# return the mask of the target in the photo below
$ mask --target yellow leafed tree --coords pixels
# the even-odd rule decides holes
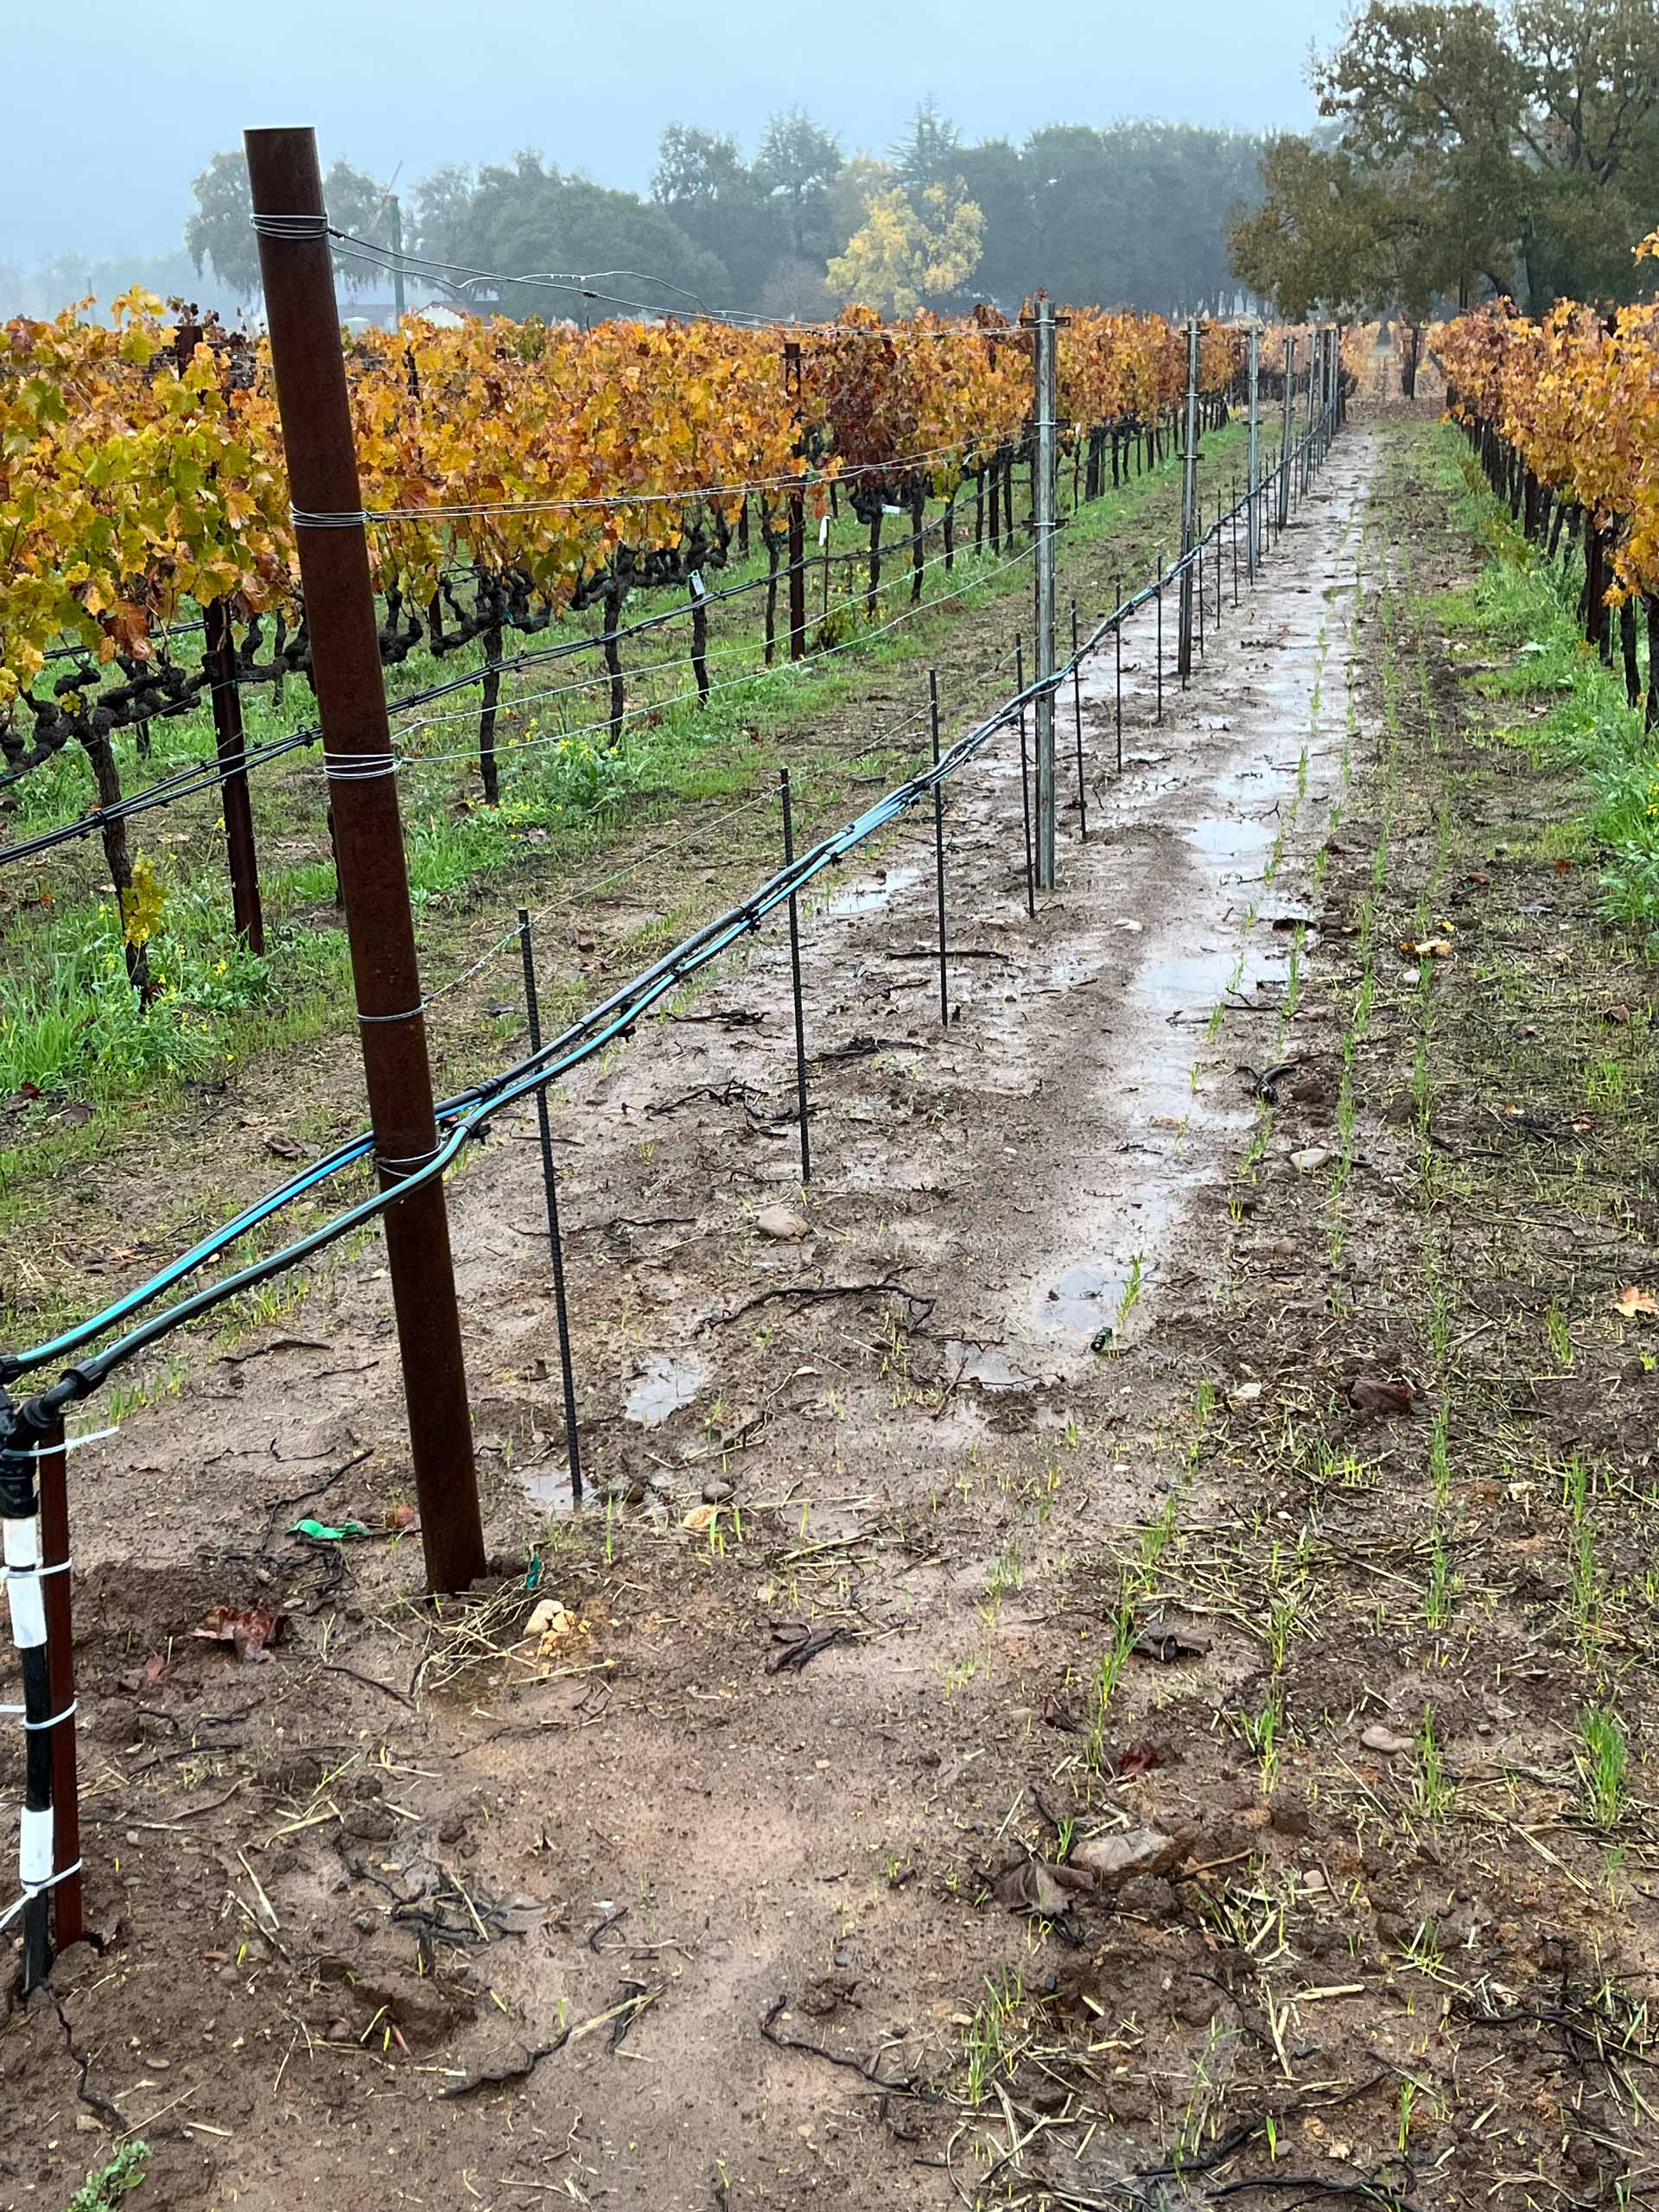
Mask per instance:
[[[914,315],[926,296],[950,293],[965,285],[980,262],[984,218],[979,205],[941,183],[925,187],[916,203],[899,188],[874,194],[867,201],[865,223],[849,241],[845,253],[828,262],[829,283],[846,298],[893,315]]]

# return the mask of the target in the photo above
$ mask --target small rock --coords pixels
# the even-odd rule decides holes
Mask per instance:
[[[1306,1174],[1316,1172],[1331,1160],[1332,1154],[1329,1147],[1315,1146],[1294,1152],[1290,1154],[1290,1164],[1298,1173]]]
[[[720,1504],[729,1501],[734,1494],[734,1485],[730,1481],[712,1477],[702,1484],[702,1499],[706,1504]]]
[[[1157,1829],[1140,1828],[1091,1838],[1075,1847],[1067,1863],[1079,1872],[1092,1875],[1107,1888],[1116,1888],[1134,1876],[1166,1874],[1173,1867],[1181,1852],[1177,1840]]]
[[[1402,1734],[1382,1723],[1375,1723],[1367,1726],[1362,1733],[1361,1742],[1364,1748],[1386,1756],[1397,1756],[1411,1752],[1414,1747],[1413,1737]]]
[[[779,1201],[764,1207],[755,1216],[754,1227],[761,1236],[779,1241],[796,1241],[808,1234],[808,1224],[791,1208]]]

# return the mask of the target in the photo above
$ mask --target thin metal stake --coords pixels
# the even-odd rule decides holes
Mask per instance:
[[[1159,567],[1154,594],[1156,608],[1156,684],[1157,695],[1156,721],[1160,728],[1163,718],[1163,676],[1162,640],[1163,630],[1162,594],[1163,582],[1161,550],[1157,556]]]
[[[559,1215],[546,1086],[537,1087],[536,1097],[545,1200],[552,1265],[566,1435],[573,1506],[582,1504],[582,1491],[577,1416]],[[530,1043],[532,1055],[541,1049],[538,994],[529,911],[520,907],[518,919]]]
[[[1117,619],[1114,626],[1116,702],[1115,709],[1116,758],[1116,772],[1121,776],[1122,766],[1122,575],[1115,577],[1115,605]]]
[[[932,795],[935,826],[940,1014],[942,1026],[949,1027],[949,1010],[943,791],[943,779],[935,781]],[[929,690],[932,763],[937,772],[940,758],[940,712],[937,669],[929,671]]]
[[[1088,838],[1080,680],[1079,634],[1077,605],[1075,597],[1071,603],[1071,623],[1076,752],[1077,773],[1080,841],[1086,842]]]
[[[1028,917],[1034,919],[1034,869],[1032,837],[1031,799],[1029,788],[1027,741],[1025,709],[1022,702],[1019,713],[1019,732],[1026,876]],[[1022,694],[1025,688],[1022,638],[1015,637],[1016,694]]]
[[[788,901],[788,910],[795,1034],[798,1108],[802,1183],[810,1183],[810,1170],[809,1115],[797,894],[791,890]],[[785,867],[791,866],[794,857],[791,789],[789,772],[786,767],[780,770]]]

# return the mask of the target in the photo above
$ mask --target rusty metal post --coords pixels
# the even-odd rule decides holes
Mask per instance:
[[[222,772],[221,797],[236,931],[251,952],[263,955],[264,941],[254,829],[245,764],[245,747],[231,617],[224,601],[214,598],[205,606],[205,660],[208,673],[218,757]]]
[[[69,1560],[69,1525],[64,1430],[60,1418],[39,1446],[38,1471],[42,1599],[45,1616],[47,1669],[51,1713],[68,1715],[51,1728],[54,1874],[77,1866],[80,1858],[77,1749],[73,1708],[75,1700]],[[80,1940],[84,1931],[81,1877],[76,1871],[54,1882],[51,1893],[54,1948],[59,1953]]]
[[[353,430],[315,132],[308,128],[273,128],[245,132],[266,311],[330,790],[378,1171],[387,1189],[433,1157],[437,1147],[431,1077]],[[430,1590],[461,1590],[484,1572],[484,1550],[446,1204],[441,1179],[432,1179],[387,1211],[385,1228]]]

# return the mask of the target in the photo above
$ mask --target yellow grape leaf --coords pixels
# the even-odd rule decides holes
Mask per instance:
[[[137,950],[149,941],[160,922],[165,904],[165,891],[148,858],[143,856],[134,864],[130,887],[121,895],[120,906],[125,943]]]

